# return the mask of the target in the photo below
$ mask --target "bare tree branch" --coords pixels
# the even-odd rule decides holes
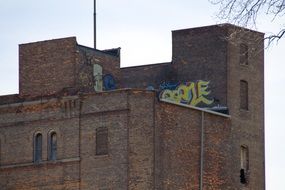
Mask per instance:
[[[227,21],[241,26],[248,27],[256,27],[256,23],[258,19],[259,15],[264,14],[269,17],[272,17],[272,23],[277,18],[283,17],[285,14],[285,0],[209,0],[212,4],[216,5],[220,5],[220,9],[218,15],[217,15],[219,19]],[[265,38],[269,44],[276,40],[278,41],[285,36],[285,27],[278,32],[278,33],[270,35]]]

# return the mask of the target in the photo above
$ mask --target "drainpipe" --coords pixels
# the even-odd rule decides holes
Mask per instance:
[[[204,165],[203,167],[204,155],[204,111],[202,111],[201,116],[201,135],[200,139],[201,137],[200,152],[200,188],[198,189],[203,190],[203,169]]]
[[[96,49],[96,40],[97,42],[96,37],[96,0],[94,0],[94,49]]]

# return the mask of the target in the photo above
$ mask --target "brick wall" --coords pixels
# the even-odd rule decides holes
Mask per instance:
[[[127,94],[122,91],[111,93],[101,93],[83,96],[81,115],[81,122],[80,126],[81,132],[80,144],[81,166],[81,188],[84,189],[127,189],[128,171],[128,132],[127,126],[128,119],[127,98]],[[106,127],[108,130],[108,154],[104,155],[96,155],[96,130],[100,127]]]
[[[202,122],[204,127],[204,135],[203,186],[208,189],[235,189],[246,188],[259,190],[264,188],[264,117],[263,34],[246,30],[227,24],[207,27],[173,31],[173,63],[167,63],[119,69],[120,56],[112,51],[102,51],[77,45],[75,38],[68,38],[20,45],[20,95],[0,96],[0,185],[6,189],[64,189],[97,189],[101,188],[136,189],[198,189],[200,181],[201,157],[201,136]],[[210,81],[209,87],[217,103],[228,106],[231,118],[206,113],[202,116],[202,110],[158,102],[154,91],[136,90],[119,90],[119,88],[146,88],[150,85],[157,89],[162,82],[183,82],[198,80]],[[109,74],[115,79],[117,90],[109,92],[94,93],[93,64],[99,64],[103,68],[102,76]],[[240,145],[245,145],[249,148],[250,162],[250,174],[247,185],[239,182],[240,161]],[[108,155],[96,155],[96,129],[103,126],[108,128]],[[58,136],[58,160],[54,162],[47,160],[47,134],[52,130],[56,131]],[[36,132],[43,133],[43,162],[37,165],[33,164],[33,137]],[[248,81],[248,110],[240,109],[240,80]],[[249,48],[248,65],[240,65],[240,43],[247,43]]]
[[[76,57],[76,73],[75,75],[76,79],[76,83],[75,88],[82,90],[80,91],[89,92],[94,92],[94,88],[95,84],[93,73],[93,65],[96,64],[100,65],[102,68],[102,78],[106,75],[108,74],[112,75],[115,81],[115,84],[117,88],[121,88],[120,77],[121,79],[120,66],[120,55],[114,55],[107,52],[97,50],[79,45],[77,47],[78,54],[77,52]]]
[[[138,66],[121,68],[121,73],[122,78],[121,79],[122,87],[127,88],[139,88],[146,89],[146,88],[151,86],[156,89],[159,89],[159,85],[163,82],[169,82],[176,81],[176,77],[175,72],[171,63],[163,63],[159,64],[150,65]]]
[[[232,159],[240,163],[240,146],[244,145],[244,146],[248,147],[249,153],[249,168],[248,183],[244,185],[240,183],[239,174],[240,166],[236,165],[232,166],[233,170],[235,173],[233,180],[233,184],[240,188],[244,187],[255,190],[265,189],[265,170],[264,141],[264,49],[263,40],[264,34],[234,27],[228,32],[233,35],[229,38],[228,53],[228,80],[228,90],[227,94],[228,98],[228,105],[232,119],[233,130],[232,132],[233,138],[232,146],[233,150]],[[248,110],[242,109],[240,106],[240,81],[243,80],[248,82]],[[248,47],[248,65],[240,64],[240,44],[246,44]]]
[[[216,103],[220,103],[222,105],[227,105],[227,99],[226,95],[227,89],[227,43],[226,37],[227,33],[227,28],[217,25],[215,26],[203,27],[190,29],[178,30],[172,32],[173,61],[173,64],[177,70],[177,77],[178,81],[193,81],[202,80],[210,82],[209,87],[211,91],[210,96],[216,99]]]
[[[79,183],[79,150],[78,146],[79,142],[79,126],[77,114],[67,106],[71,100],[55,99],[43,99],[35,101],[27,101],[19,103],[4,105],[0,105],[0,136],[1,140],[0,155],[0,185],[1,189],[13,189],[17,190],[30,189],[37,189],[40,187],[43,189],[78,189]],[[57,161],[52,161],[48,160],[48,134],[52,131],[56,132],[57,138]],[[41,133],[43,138],[42,141],[42,160],[38,163],[34,163],[34,138],[36,133]],[[74,106],[79,105],[73,101]]]
[[[72,38],[67,38],[27,44],[23,44],[19,46],[19,94],[22,96],[26,96],[30,95],[33,96],[53,94],[59,92],[65,87],[70,87],[74,86],[75,82],[75,60],[76,44],[76,40],[73,36]]]
[[[231,132],[230,118],[222,116],[218,116],[210,113],[204,113],[199,110],[177,106],[166,103],[160,103],[157,105],[156,120],[157,120],[156,131],[157,138],[156,145],[156,166],[157,170],[156,175],[156,185],[157,189],[199,189],[201,177],[201,166],[203,171],[202,173],[203,189],[232,189],[233,187],[229,181],[229,176],[232,175],[227,164],[230,162]],[[201,158],[201,151],[203,155]],[[203,147],[202,151],[201,142]],[[203,137],[203,143],[201,141]]]
[[[107,74],[112,74],[117,84],[118,89],[120,86],[120,59],[119,55],[114,55],[106,51],[101,51],[79,45],[78,46],[75,37],[67,38],[45,41],[20,45],[19,52],[19,64],[20,76],[19,82],[20,96],[44,96],[52,94],[67,93],[71,88],[73,91],[94,92],[94,86],[93,65],[97,64],[103,67],[103,76]]]

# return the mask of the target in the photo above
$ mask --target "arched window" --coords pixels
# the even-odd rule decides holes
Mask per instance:
[[[42,135],[41,133],[37,133],[34,139],[34,162],[40,162],[42,159]]]
[[[57,137],[56,132],[51,132],[49,135],[48,142],[49,140],[48,145],[48,159],[51,160],[56,160],[57,152]]]
[[[96,155],[104,155],[108,154],[108,131],[107,127],[100,127],[96,129]]]
[[[240,83],[240,108],[246,110],[248,110],[248,85],[247,81],[243,80],[241,80]]]

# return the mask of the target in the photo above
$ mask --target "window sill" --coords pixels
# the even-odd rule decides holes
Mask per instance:
[[[245,67],[249,67],[249,64],[241,64],[240,62],[240,66]]]
[[[109,154],[99,155],[95,154],[95,158],[110,158],[110,155]]]
[[[37,166],[39,167],[45,165],[53,164],[57,164],[73,162],[79,162],[80,160],[80,158],[78,157],[76,158],[72,158],[57,160],[47,161],[43,161],[35,163],[34,162],[28,163],[22,163],[16,164],[4,165],[0,166],[0,169],[10,169],[24,167],[31,167],[29,166],[37,167]]]
[[[250,112],[249,109],[244,109],[240,108],[240,111],[243,112],[249,113]]]

